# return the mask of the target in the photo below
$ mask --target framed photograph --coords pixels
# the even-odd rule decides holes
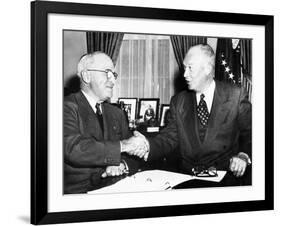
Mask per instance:
[[[123,103],[124,111],[126,112],[128,119],[129,122],[134,121],[136,119],[137,103],[137,98],[118,98],[118,102],[120,105],[122,101]]]
[[[162,104],[161,107],[161,111],[160,122],[160,126],[163,127],[167,124],[167,119],[169,116],[169,112],[170,108],[168,104]]]
[[[143,119],[144,122],[147,122],[152,119],[157,119],[158,117],[159,102],[159,98],[140,98],[139,100],[138,117],[138,118]]]
[[[273,16],[165,9],[54,2],[34,1],[31,6],[31,224],[42,224],[78,222],[156,217],[262,210],[273,210],[274,191],[273,186],[274,165],[273,156],[273,32]],[[64,152],[70,148],[79,148],[79,145],[69,145],[64,138],[69,127],[82,128],[80,123],[98,121],[98,116],[94,117],[91,108],[91,98],[78,89],[81,81],[86,83],[92,81],[88,75],[98,74],[109,81],[103,90],[112,95],[111,102],[116,103],[119,97],[127,97],[119,99],[131,106],[131,117],[134,117],[136,102],[131,96],[140,98],[137,116],[148,120],[152,117],[158,118],[159,99],[163,103],[169,103],[171,96],[181,97],[180,91],[187,90],[186,84],[191,86],[190,80],[184,74],[188,68],[182,63],[186,52],[179,44],[183,40],[188,43],[188,47],[199,43],[208,44],[216,53],[216,68],[220,68],[225,80],[246,89],[252,108],[251,122],[252,130],[251,183],[245,186],[232,186],[224,187],[214,186],[203,189],[182,187],[175,189],[170,186],[162,190],[127,192],[121,189],[111,193],[64,192],[65,182],[69,176],[63,170],[77,170],[82,163],[77,161],[79,153]],[[107,35],[116,37],[119,50],[109,53],[112,63],[105,68],[82,68],[87,76],[77,69],[78,62],[82,60],[81,56],[97,51],[108,51],[112,48],[97,50],[95,44],[100,43],[92,40],[106,40]],[[119,118],[111,112],[111,116],[104,126],[112,129],[111,133],[105,132],[105,137],[114,134],[115,138],[122,135],[118,123],[108,126]],[[81,100],[92,114],[80,113],[86,117],[84,121],[77,117],[76,109],[75,104],[81,104]],[[235,72],[233,61],[228,58],[229,53],[239,55],[238,62],[244,66]],[[103,138],[102,134],[93,139],[93,133],[99,128],[97,123],[84,128],[89,129],[94,128],[94,132],[90,131],[85,138],[98,140]],[[217,172],[210,169],[196,172],[195,176],[216,176]],[[191,119],[184,109],[184,104],[177,106],[175,114]],[[89,170],[84,169],[83,173],[91,172],[91,179],[101,171],[87,166]],[[95,180],[90,181],[89,173],[87,179],[79,184],[85,187],[90,186]],[[78,122],[65,122],[67,110],[71,117],[76,117]],[[165,121],[164,116],[168,106],[162,105],[161,122]],[[230,106],[228,101],[224,101],[216,107]],[[231,51],[225,51],[220,47],[231,45]],[[64,98],[76,103],[70,103],[64,108]],[[181,131],[186,121],[177,121],[181,123]],[[77,188],[78,184],[73,182],[72,189]],[[220,128],[227,129],[223,121]],[[112,153],[110,160],[119,153]],[[190,138],[198,133],[189,133]],[[73,140],[77,135],[67,137]],[[150,176],[145,182],[151,182]],[[196,102],[196,96],[191,100]],[[226,94],[218,97],[225,98]],[[224,116],[220,120],[227,120]]]

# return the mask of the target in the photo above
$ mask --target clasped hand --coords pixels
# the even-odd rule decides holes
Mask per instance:
[[[246,170],[247,164],[245,160],[241,159],[238,157],[232,157],[230,160],[230,165],[229,167],[230,169],[236,177],[240,177],[243,176]]]
[[[147,158],[147,156],[149,149],[149,144],[144,135],[136,131],[134,131],[134,136],[126,140],[121,141],[122,147],[120,152],[127,153],[130,155],[134,155],[139,157],[140,158]]]
[[[126,174],[126,168],[124,164],[125,163],[120,163],[120,165],[118,166],[107,166],[105,172],[100,176],[103,178],[111,176],[120,176],[124,174],[125,172]]]

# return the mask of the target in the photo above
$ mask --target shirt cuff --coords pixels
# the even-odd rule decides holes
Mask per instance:
[[[241,153],[238,153],[237,157],[243,160],[248,164],[246,165],[251,165],[251,160],[249,156],[245,153],[243,152],[239,152]]]

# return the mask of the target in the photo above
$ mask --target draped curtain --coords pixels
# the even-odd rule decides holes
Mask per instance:
[[[90,53],[97,51],[101,51],[106,53],[107,54],[112,58],[114,65],[116,64],[118,57],[124,34],[123,33],[103,32],[86,32],[87,44],[87,52]]]
[[[206,37],[190,36],[182,36],[177,35],[173,36],[170,36],[172,45],[174,50],[175,56],[180,69],[180,73],[184,71],[183,62],[185,56],[190,47],[191,47],[198,44],[205,44],[207,43],[207,39]]]
[[[117,79],[112,100],[113,102],[117,101],[118,97],[155,98],[160,98],[160,103],[169,104],[171,96],[175,94],[174,85],[174,81],[175,75],[178,70],[178,66],[175,58],[169,36],[145,35],[141,35],[125,34],[120,51],[119,57],[115,69],[120,76]]]
[[[251,59],[252,49],[252,40],[246,39],[242,39],[241,41],[240,39],[241,45],[241,58],[243,73],[244,74],[251,78],[252,76],[252,63]]]

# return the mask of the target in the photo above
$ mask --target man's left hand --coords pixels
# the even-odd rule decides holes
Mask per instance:
[[[230,160],[230,165],[229,167],[231,172],[233,172],[233,173],[236,177],[240,177],[244,175],[245,171],[246,171],[247,163],[246,161],[238,157],[232,157]]]
[[[125,165],[122,163],[121,162],[119,166],[107,166],[105,172],[100,176],[103,178],[111,176],[119,176],[124,174],[125,172],[126,174]]]

